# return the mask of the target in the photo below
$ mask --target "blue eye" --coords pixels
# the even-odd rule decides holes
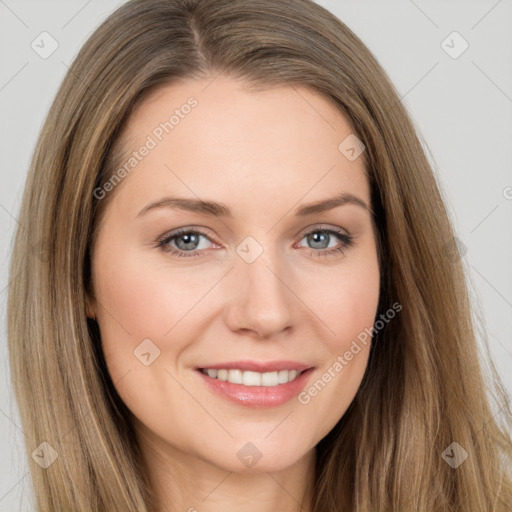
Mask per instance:
[[[308,243],[313,243],[313,249],[321,249],[319,250],[312,251],[312,255],[318,256],[327,256],[334,253],[340,253],[344,254],[345,249],[353,245],[353,236],[347,234],[337,230],[329,229],[315,229],[305,234],[302,240],[307,239]],[[340,241],[336,246],[329,248],[329,242],[334,238]],[[326,241],[327,241],[327,245],[325,246]]]
[[[204,238],[212,243],[214,243],[206,234],[198,230],[184,229],[180,229],[162,239],[157,241],[157,247],[166,252],[177,257],[196,257],[201,256],[201,238]],[[353,245],[353,236],[334,229],[322,229],[313,229],[302,236],[301,240],[307,239],[308,243],[313,244],[311,254],[318,257],[323,256],[327,256],[336,253],[344,253],[345,249]],[[329,248],[329,244],[333,237],[339,241],[337,245]],[[324,245],[327,241],[327,246]]]
[[[205,234],[199,231],[187,229],[180,229],[158,242],[158,247],[164,251],[169,252],[173,255],[179,257],[192,257],[201,256],[198,253],[198,247],[200,244],[200,237],[204,237],[211,242],[210,238]],[[172,247],[171,242],[175,244],[178,247]]]

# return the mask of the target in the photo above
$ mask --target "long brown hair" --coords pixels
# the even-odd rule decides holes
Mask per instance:
[[[93,192],[111,177],[119,162],[116,143],[131,111],[156,89],[180,78],[235,77],[258,89],[284,84],[308,86],[334,101],[366,148],[364,155],[379,243],[382,281],[378,316],[396,300],[403,306],[399,315],[374,335],[367,370],[356,397],[340,421],[317,446],[317,463],[312,511],[423,511],[510,512],[512,508],[512,479],[508,465],[512,459],[511,412],[483,335],[484,351],[477,344],[478,327],[472,318],[463,262],[457,255],[454,233],[444,201],[412,123],[390,79],[364,44],[344,23],[311,0],[132,0],[120,7],[89,38],[69,70],[51,108],[36,147],[23,196],[19,222],[31,230],[18,229],[13,250],[8,307],[8,337],[12,378],[24,430],[30,439],[49,443],[59,458],[45,470],[29,456],[37,446],[26,446],[39,511],[151,511],[153,499],[126,408],[119,398],[105,368],[97,326],[86,317],[85,306],[90,289],[91,244],[111,195],[100,201]],[[461,447],[468,457],[456,468],[446,461]],[[42,237],[34,249],[33,232]]]

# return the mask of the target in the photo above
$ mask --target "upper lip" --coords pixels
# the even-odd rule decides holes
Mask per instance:
[[[239,369],[243,371],[252,371],[262,373],[279,371],[284,370],[293,370],[304,371],[313,367],[308,364],[304,364],[297,362],[284,360],[276,361],[260,362],[256,361],[244,360],[242,361],[222,362],[199,367],[196,369]]]

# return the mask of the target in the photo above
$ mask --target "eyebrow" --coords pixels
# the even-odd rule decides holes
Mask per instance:
[[[157,201],[150,203],[143,208],[136,216],[139,217],[154,209],[165,208],[174,208],[203,214],[213,216],[233,218],[233,214],[227,205],[219,202],[204,200],[173,197],[165,197]],[[295,216],[302,217],[320,213],[345,205],[350,204],[358,206],[366,210],[370,213],[373,213],[372,209],[360,198],[350,193],[342,193],[337,196],[304,205],[299,208],[295,211]]]

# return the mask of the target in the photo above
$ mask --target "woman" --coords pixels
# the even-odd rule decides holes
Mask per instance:
[[[17,233],[11,267],[8,330],[12,374],[25,432],[40,445],[28,447],[38,510],[172,511],[179,510],[429,511],[507,511],[512,509],[510,412],[496,372],[491,373],[505,422],[499,425],[486,392],[462,264],[453,254],[454,233],[435,179],[408,116],[386,74],[363,43],[337,18],[309,0],[132,0],[113,13],[87,41],[69,71],[51,109],[37,145],[21,208],[20,225],[32,227]],[[44,251],[29,251],[38,232]]]

